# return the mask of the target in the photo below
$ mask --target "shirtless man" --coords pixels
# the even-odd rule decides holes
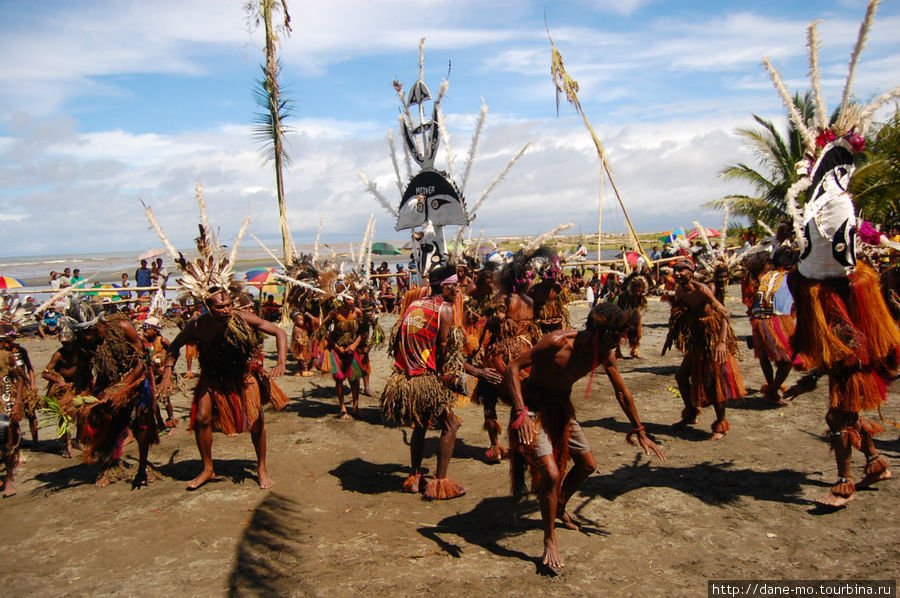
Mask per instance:
[[[50,361],[42,372],[41,377],[48,381],[47,396],[60,398],[65,392],[76,383],[76,374],[78,370],[78,356],[74,341],[74,335],[68,327],[64,327],[60,332],[60,338],[61,346],[52,355]],[[63,458],[71,458],[70,439],[67,431],[59,440],[61,445],[61,453]]]
[[[673,343],[685,356],[675,376],[685,407],[675,427],[684,427],[695,423],[702,407],[713,405],[717,418],[712,425],[712,440],[719,440],[729,431],[729,425],[725,417],[725,405],[728,400],[744,397],[746,393],[735,356],[738,342],[730,325],[730,317],[726,308],[717,300],[708,286],[694,280],[694,264],[685,258],[672,263],[676,284],[670,319],[670,330],[662,350],[662,356]]]
[[[633,428],[625,438],[631,443],[633,435],[647,456],[652,452],[665,462],[665,456],[647,434],[641,423],[631,395],[618,371],[614,351],[621,337],[637,321],[633,311],[624,312],[610,303],[598,303],[592,308],[584,330],[561,330],[550,333],[508,365],[504,379],[513,401],[510,430],[511,444],[539,474],[539,496],[544,533],[544,550],[542,562],[551,567],[563,567],[563,562],[558,551],[555,533],[555,521],[558,517],[567,528],[578,529],[577,525],[565,511],[567,502],[597,466],[580,426],[575,419],[570,397],[572,387],[577,380],[593,372],[598,365],[602,365],[614,389],[616,398]],[[560,483],[569,457],[574,461],[574,466]],[[530,375],[523,383],[520,379],[521,370],[530,367]],[[533,418],[540,413],[542,426],[537,430]],[[555,429],[547,429],[554,422],[559,422]]]
[[[257,457],[259,487],[265,489],[274,486],[275,482],[269,477],[266,464],[266,433],[262,405],[271,401],[277,410],[288,400],[272,381],[281,376],[285,369],[287,337],[282,329],[250,312],[234,310],[232,298],[226,291],[214,289],[206,301],[208,312],[188,322],[176,338],[170,343],[158,392],[163,396],[171,384],[172,373],[182,346],[188,343],[197,343],[201,368],[199,380],[195,390],[192,411],[192,425],[203,465],[201,473],[188,483],[188,489],[196,489],[215,477],[212,458],[213,426],[229,435],[249,430]],[[260,349],[256,337],[256,331],[275,336],[278,356],[276,366],[267,374],[262,370]],[[243,405],[235,406],[228,398],[237,393]]]

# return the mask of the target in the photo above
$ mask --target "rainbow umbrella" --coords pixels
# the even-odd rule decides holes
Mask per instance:
[[[262,283],[270,282],[275,280],[275,275],[277,272],[274,268],[268,267],[263,267],[259,268],[256,268],[249,270],[245,273],[245,282]]]
[[[20,288],[25,286],[21,280],[8,276],[0,275],[0,289],[7,289]]]
[[[661,236],[658,240],[668,244],[672,244],[677,237],[683,237],[685,234],[682,228],[676,228],[666,232],[662,238]]]
[[[274,268],[266,267],[261,268],[256,268],[249,270],[245,273],[245,282],[256,283],[252,286],[259,288],[261,294],[279,294],[282,290],[281,285],[277,284],[276,274],[279,274]]]

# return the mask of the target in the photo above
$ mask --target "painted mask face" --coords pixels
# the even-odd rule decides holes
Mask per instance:
[[[846,276],[856,262],[856,243],[857,225],[852,199],[847,189],[854,170],[853,157],[846,140],[836,139],[827,145],[812,169],[812,184],[808,191],[803,217],[803,231],[806,241],[806,247],[800,257],[799,270],[804,276],[814,279],[823,279]]]

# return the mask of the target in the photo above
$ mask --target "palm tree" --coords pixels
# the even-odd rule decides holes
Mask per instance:
[[[252,26],[264,25],[266,36],[266,64],[261,66],[264,76],[259,82],[259,87],[254,92],[255,99],[263,110],[253,119],[257,126],[254,134],[258,141],[266,145],[266,157],[274,162],[276,181],[276,191],[283,245],[283,263],[292,264],[294,259],[294,247],[287,221],[285,203],[283,174],[285,166],[290,163],[290,159],[284,149],[284,137],[289,130],[284,124],[284,120],[292,113],[292,101],[283,98],[280,93],[278,77],[281,69],[277,56],[278,32],[282,31],[289,35],[291,29],[286,0],[249,0],[245,6],[246,13]],[[272,25],[272,11],[279,11],[279,5],[283,15],[283,25],[278,27]]]
[[[773,123],[753,114],[754,119],[762,128],[740,128],[735,132],[743,138],[745,144],[754,150],[759,167],[755,168],[744,163],[727,166],[719,172],[719,176],[728,181],[740,181],[749,184],[756,195],[733,194],[705,203],[704,207],[721,210],[727,205],[731,214],[746,217],[752,225],[759,219],[774,229],[782,221],[790,218],[785,203],[785,197],[788,189],[799,177],[795,166],[804,156],[804,141],[790,120],[785,131],[782,135]],[[802,95],[795,93],[794,102],[806,122],[813,116],[814,106],[812,95],[808,92]]]
[[[888,232],[895,226],[900,226],[900,109],[898,109],[889,120],[878,127],[868,140],[864,163],[858,166],[849,186],[859,217],[882,225],[882,231]]]

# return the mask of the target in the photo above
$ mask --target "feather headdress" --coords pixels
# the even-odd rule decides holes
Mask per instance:
[[[228,254],[218,242],[218,232],[210,227],[201,185],[197,183],[195,197],[200,208],[201,223],[198,225],[199,235],[195,240],[198,256],[189,260],[183,253],[176,250],[165,235],[150,207],[145,205],[145,211],[148,219],[169,252],[182,274],[179,284],[183,293],[204,301],[217,291],[224,290],[231,292],[239,290],[239,285],[233,281],[233,264],[236,257],[236,250],[246,230],[249,219],[244,221],[238,235],[232,245],[234,249]]]
[[[794,230],[801,252],[799,269],[805,277],[820,279],[844,276],[855,263],[855,254],[857,223],[852,202],[846,190],[854,169],[853,153],[862,151],[865,145],[864,136],[877,109],[892,98],[900,96],[900,85],[866,104],[851,103],[852,87],[859,56],[864,47],[880,0],[870,0],[850,57],[848,72],[837,117],[831,122],[821,93],[818,54],[820,44],[817,28],[819,21],[812,21],[808,27],[807,44],[810,67],[809,74],[814,96],[814,118],[807,124],[794,107],[789,93],[778,72],[766,56],[763,62],[780,96],[788,108],[791,120],[805,142],[807,157],[796,166],[801,177],[788,191],[785,200],[794,222]],[[797,198],[805,191],[806,201],[801,210]]]

